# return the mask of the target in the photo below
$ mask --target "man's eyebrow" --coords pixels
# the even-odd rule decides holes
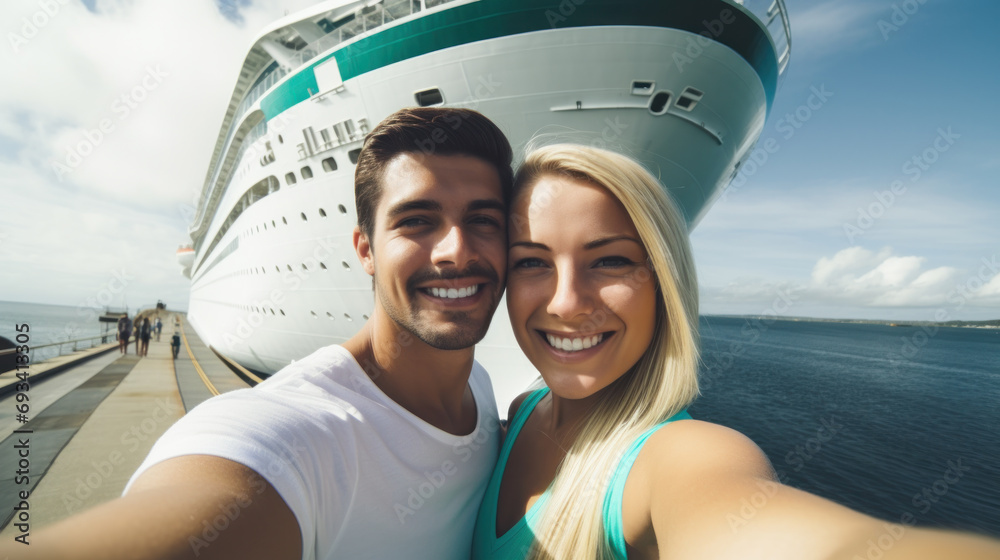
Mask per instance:
[[[500,211],[502,213],[506,214],[507,210],[506,206],[499,200],[495,199],[477,199],[469,203],[468,207],[468,211],[473,211],[487,209],[492,209]]]
[[[603,238],[588,242],[584,246],[584,250],[589,250],[604,246],[614,242],[623,240],[632,241],[642,247],[641,241],[631,236],[625,235],[620,235],[618,236],[614,236]]]
[[[386,214],[390,219],[407,212],[417,210],[421,210],[438,212],[442,211],[442,207],[438,202],[428,199],[418,199],[414,200],[410,200],[399,203],[389,208]]]

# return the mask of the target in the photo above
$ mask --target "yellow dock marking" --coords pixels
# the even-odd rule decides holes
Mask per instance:
[[[189,345],[184,331],[183,324],[180,325],[181,336],[188,354],[197,372],[209,390],[214,395],[219,395],[220,393],[206,376],[192,352]]]

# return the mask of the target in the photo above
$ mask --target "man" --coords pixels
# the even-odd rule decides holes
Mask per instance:
[[[162,322],[159,316],[157,316],[154,327],[155,329],[155,333],[156,341],[159,342],[162,329]]]
[[[484,336],[504,288],[506,265],[506,211],[512,179],[510,145],[496,126],[477,112],[456,109],[422,108],[397,111],[367,136],[356,168],[355,183],[359,223],[352,238],[363,267],[373,278],[375,305],[371,317],[358,333],[341,346],[329,346],[285,368],[252,390],[233,391],[207,401],[179,421],[159,440],[120,498],[34,536],[27,552],[39,558],[257,558],[278,559],[375,558],[468,558],[477,509],[497,456],[499,439],[496,407],[489,379],[473,358],[473,345]]]
[[[125,313],[119,319],[117,323],[118,341],[121,354],[127,354],[128,341],[132,330],[132,325],[131,321]]]

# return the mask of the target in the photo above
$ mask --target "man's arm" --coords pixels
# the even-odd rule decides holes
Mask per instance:
[[[190,455],[167,460],[153,466],[137,479],[124,497],[111,501],[51,526],[30,537],[30,545],[15,543],[0,543],[0,558],[35,559],[194,559],[205,560],[238,558],[255,559],[297,560],[302,557],[301,538],[298,523],[292,512],[272,486],[252,469],[238,463],[217,457],[202,455]]]

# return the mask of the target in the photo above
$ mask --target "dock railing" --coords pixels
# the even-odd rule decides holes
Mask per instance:
[[[58,347],[58,354],[54,357],[63,356],[63,347],[67,345],[72,345],[71,353],[83,349],[88,349],[94,346],[93,341],[100,339],[102,344],[113,341],[116,337],[117,332],[113,331],[98,335],[76,339],[56,342],[40,345],[29,345],[29,363],[34,363],[34,352],[40,349],[54,347]],[[17,352],[19,346],[0,351],[0,357]],[[85,342],[91,343],[81,349],[79,345]]]

